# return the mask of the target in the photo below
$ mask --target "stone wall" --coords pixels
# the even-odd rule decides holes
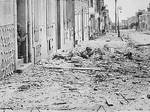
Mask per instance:
[[[89,40],[88,29],[89,31],[88,27],[89,23],[89,17],[88,6],[88,2],[87,0],[79,1],[81,0],[76,0],[75,3],[75,33],[76,43],[80,43],[80,42]]]
[[[15,34],[15,22],[14,17],[15,13],[14,6],[14,1],[12,0],[0,0],[0,16],[1,14],[0,19],[0,79],[4,78],[13,73],[13,72],[15,68],[15,52],[16,50],[15,51],[16,46],[15,41],[16,41]]]

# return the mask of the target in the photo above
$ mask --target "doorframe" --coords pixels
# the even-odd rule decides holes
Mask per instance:
[[[32,15],[31,10],[31,6],[32,8],[31,3],[33,3],[29,0],[26,0],[24,1],[25,5],[25,13],[24,11],[25,15],[25,33],[27,33],[27,40],[26,38],[25,42],[26,40],[25,45],[26,43],[25,48],[26,46],[25,50],[26,54],[25,52],[25,56],[26,60],[25,58],[25,63],[29,63],[33,62],[32,59],[32,26],[31,22],[32,24],[32,20],[31,13]],[[15,10],[15,23],[16,35],[15,33],[16,37],[16,65],[17,63],[18,58],[19,60],[18,55],[18,51],[17,38],[17,34],[18,36],[17,31],[17,26],[18,22],[17,18],[18,14],[17,12],[18,8],[17,10],[18,5],[17,2],[19,0],[14,0],[15,2],[15,6],[14,4]]]
[[[56,44],[57,48],[56,46],[57,49],[61,49],[61,37],[62,39],[61,34],[61,0],[57,0],[57,35]]]
[[[13,0],[13,4],[14,18],[14,27],[15,31],[14,29],[15,33],[14,31],[15,41],[15,61],[14,72],[17,68],[17,64],[18,56],[18,51],[17,38],[17,0]]]
[[[82,31],[82,41],[84,41],[84,11],[82,6],[81,17],[81,23],[82,27],[81,25]]]

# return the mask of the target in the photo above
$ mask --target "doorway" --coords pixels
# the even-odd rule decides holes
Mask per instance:
[[[84,10],[82,8],[81,17],[81,24],[82,36],[82,41],[84,41]]]
[[[56,39],[57,43],[57,49],[61,49],[61,13],[60,9],[61,11],[60,6],[60,0],[57,0],[57,41]]]
[[[17,0],[17,37],[18,53],[18,60],[21,60],[19,61],[23,63],[27,63],[31,62],[30,47],[29,34],[28,36],[29,32],[29,28],[28,17],[29,12],[28,5],[28,0]]]

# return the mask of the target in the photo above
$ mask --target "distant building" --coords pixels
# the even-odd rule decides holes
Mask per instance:
[[[137,23],[138,20],[136,16],[133,16],[127,19],[128,23],[127,23],[129,26],[133,23]]]
[[[122,19],[121,24],[122,29],[128,29],[128,20],[123,20]]]
[[[139,16],[139,26],[141,31],[146,31],[146,30],[150,31],[150,3],[149,6],[147,9],[147,11],[143,11],[142,15]]]
[[[87,0],[81,0],[83,1],[79,0],[74,0],[75,6],[75,43],[77,44],[83,41],[85,41],[89,40],[89,27],[88,29],[89,23],[89,1]],[[69,8],[68,11],[70,11]]]
[[[109,27],[110,21],[108,8],[107,10],[106,7],[104,4],[104,0],[90,0],[89,3],[89,16],[90,16],[89,20],[90,28],[89,26],[90,32],[90,37],[96,33],[104,33],[108,31],[110,26]]]

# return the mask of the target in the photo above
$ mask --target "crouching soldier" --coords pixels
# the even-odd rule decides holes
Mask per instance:
[[[25,53],[26,45],[26,41],[25,43],[27,36],[27,34],[21,24],[17,24],[17,37],[18,51],[18,58],[20,59],[24,58],[22,59],[25,59]]]

